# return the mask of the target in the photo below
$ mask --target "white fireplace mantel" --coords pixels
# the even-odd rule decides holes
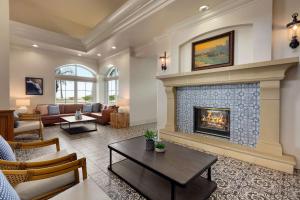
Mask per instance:
[[[298,57],[284,59],[246,64],[227,67],[217,68],[184,73],[157,76],[157,79],[161,80],[164,84],[167,96],[167,122],[165,127],[162,131],[162,138],[191,145],[208,151],[212,151],[216,153],[222,153],[232,157],[251,162],[279,170],[292,173],[296,162],[294,157],[283,154],[282,147],[280,143],[280,81],[284,79],[288,69],[298,65],[299,61]],[[241,145],[232,144],[226,140],[222,140],[207,136],[180,133],[176,131],[176,87],[202,85],[222,84],[243,83],[252,83],[259,82],[260,88],[260,130],[258,142],[255,148],[246,147]]]

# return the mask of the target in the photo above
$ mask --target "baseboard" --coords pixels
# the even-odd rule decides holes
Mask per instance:
[[[146,124],[155,123],[157,122],[157,119],[156,118],[152,118],[154,119],[142,120],[134,121],[130,122],[130,126],[134,126]]]

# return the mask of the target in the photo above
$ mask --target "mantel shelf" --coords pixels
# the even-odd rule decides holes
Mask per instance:
[[[192,72],[179,73],[166,75],[162,75],[155,77],[163,82],[165,86],[182,86],[193,85],[214,84],[235,83],[252,82],[267,81],[276,80],[280,80],[284,79],[286,71],[291,67],[298,65],[299,61],[299,57],[293,57],[284,59],[253,63],[226,67],[203,70]]]

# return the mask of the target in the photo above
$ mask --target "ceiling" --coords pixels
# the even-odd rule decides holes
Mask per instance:
[[[56,25],[52,20],[53,13],[66,21],[71,22],[70,27],[77,28],[85,33],[90,32],[84,37],[79,39],[54,35],[50,31],[38,30],[33,27],[26,27],[28,23],[23,25],[17,22],[11,22],[12,43],[27,46],[34,44],[38,44],[40,48],[60,52],[68,53],[74,55],[81,54],[82,56],[97,59],[103,59],[130,47],[137,56],[155,56],[157,46],[153,45],[153,41],[159,36],[166,34],[183,21],[188,21],[192,18],[198,20],[210,20],[210,17],[215,15],[220,12],[226,12],[230,8],[251,1],[251,0],[215,0],[119,0],[107,0],[107,1],[120,3],[118,11],[112,11],[99,21],[97,17],[92,14],[76,16],[76,12],[65,13],[56,5],[51,5],[57,2],[65,7],[68,1],[77,2],[77,6],[81,6],[78,2],[106,2],[106,0],[52,0],[48,9],[44,0],[9,0],[12,2],[22,3],[27,2],[35,2],[35,5],[43,5],[46,10],[51,10],[52,16],[45,15],[41,21],[39,27],[48,30],[47,28],[43,28],[44,22],[48,24]],[[62,34],[67,29],[66,25],[61,22],[57,26]],[[199,7],[203,5],[208,5],[210,9],[204,12],[199,12]],[[72,8],[75,11],[82,10],[73,5]],[[72,31],[67,34],[74,36]],[[77,38],[80,31],[75,31],[77,34]],[[99,58],[97,54],[103,54]],[[116,45],[116,49],[111,48]],[[88,7],[92,5],[83,5]],[[17,15],[26,15],[20,13]],[[48,23],[48,20],[54,23]],[[23,9],[27,8],[26,4]],[[124,2],[122,6],[120,2]],[[30,5],[32,3],[24,3]],[[137,53],[142,51],[145,53]],[[92,20],[85,20],[90,18]]]
[[[19,22],[40,28],[78,38],[82,38],[88,34],[95,26],[122,6],[127,0],[10,0],[10,19]]]

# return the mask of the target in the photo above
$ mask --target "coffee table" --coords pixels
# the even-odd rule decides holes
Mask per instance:
[[[161,200],[169,199],[192,200],[208,199],[212,193],[216,190],[217,184],[211,180],[211,166],[217,161],[217,157],[168,142],[165,142],[166,146],[166,153],[157,153],[154,151],[146,151],[145,148],[146,143],[144,137],[137,137],[108,145],[110,153],[110,161],[108,169],[148,199]],[[113,151],[127,158],[113,164],[112,161],[112,151]],[[207,170],[207,179],[200,176]]]
[[[75,116],[72,116],[60,117],[60,128],[67,132],[71,134],[83,133],[86,132],[97,131],[97,119],[95,118],[84,115],[82,115],[82,119],[81,120],[77,120],[76,121]],[[95,124],[95,128],[93,129],[91,129],[87,127],[82,125],[80,126],[73,126],[72,128],[72,125],[81,123],[85,124],[88,123],[91,122]],[[67,127],[63,126],[66,124],[67,124]]]

